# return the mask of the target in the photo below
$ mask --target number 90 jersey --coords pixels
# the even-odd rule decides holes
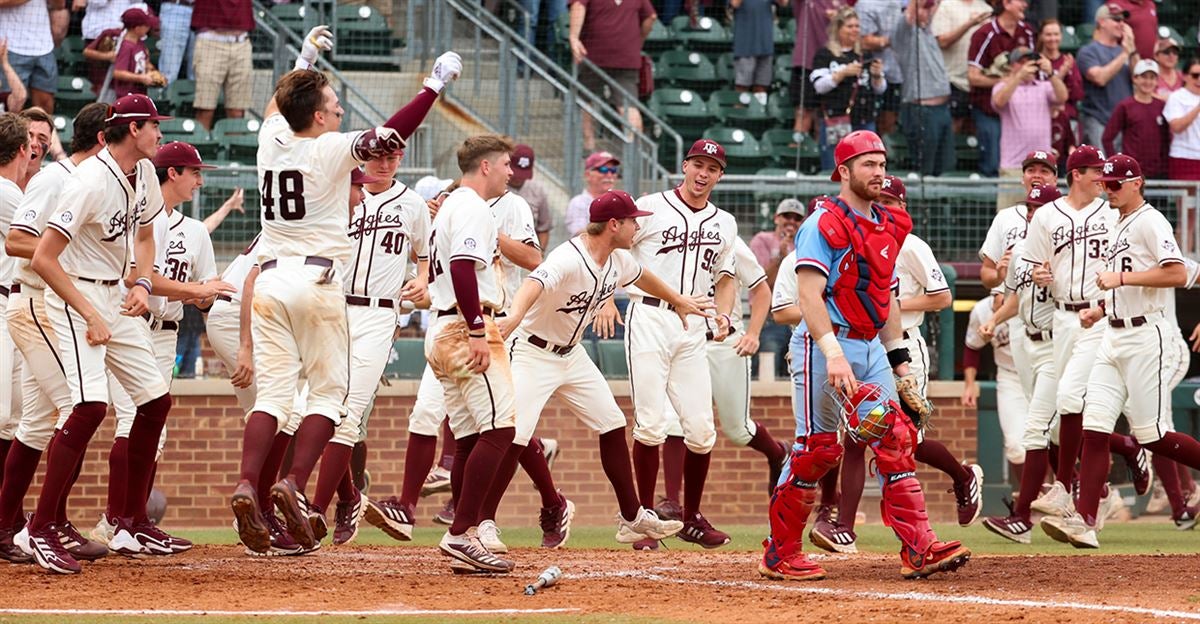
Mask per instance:
[[[350,184],[348,174],[366,158],[355,149],[362,132],[329,132],[314,138],[296,137],[281,114],[273,114],[263,121],[259,133],[257,167],[261,197],[261,220],[263,236],[272,255],[259,257],[260,262],[276,257],[319,256],[345,264],[351,256],[351,244],[347,230]]]
[[[640,229],[634,237],[632,251],[639,265],[664,281],[673,289],[687,296],[702,296],[710,293],[720,273],[735,274],[733,263],[734,240],[738,237],[736,220],[731,214],[719,209],[710,202],[697,211],[685,203],[676,189],[639,198],[636,203],[639,210],[653,212],[651,216],[638,218]],[[641,296],[646,294],[635,287],[629,287],[629,294]]]

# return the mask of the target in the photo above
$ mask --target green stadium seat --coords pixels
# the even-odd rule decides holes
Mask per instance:
[[[1067,26],[1062,28],[1062,40],[1060,47],[1063,52],[1075,53],[1080,48],[1082,44],[1074,26]]]
[[[791,129],[779,128],[766,131],[763,135],[761,142],[770,145],[775,162],[779,167],[790,168],[797,167],[797,152],[799,152],[799,170],[805,173],[815,173],[820,165],[820,155],[819,148],[816,142],[810,135],[797,132]]]
[[[724,89],[712,93],[708,101],[709,107],[724,124],[759,132],[773,125],[775,120],[768,112],[766,107],[762,104],[750,93]]]
[[[629,372],[623,342],[618,340],[602,340],[597,343],[601,371],[606,378],[615,378],[619,379],[628,378]]]
[[[426,362],[424,351],[424,339],[406,338],[397,340],[393,344],[393,349],[397,356],[396,360],[389,362],[385,369],[385,376],[403,379],[418,379],[422,377]]]
[[[54,115],[53,120],[54,128],[65,151],[69,151],[69,145],[73,136],[73,119],[60,115]]]
[[[792,75],[791,54],[780,54],[775,57],[773,68],[773,80],[776,87],[785,87],[790,85]]]
[[[901,132],[898,131],[882,137],[885,145],[888,151],[888,165],[890,170],[897,171],[909,168],[908,159],[908,144],[906,136]]]
[[[1075,28],[1075,33],[1081,43],[1081,45],[1087,42],[1091,41],[1095,28],[1095,24],[1091,22],[1079,24]]]
[[[956,170],[971,172],[977,171],[979,158],[978,141],[976,137],[972,135],[956,134],[955,140]]]
[[[788,65],[790,69],[790,55],[795,46],[795,29],[796,23],[794,19],[777,19],[775,24],[774,33],[774,48],[777,55],[788,55],[789,59]]]
[[[334,51],[334,57],[347,55],[377,57],[369,62],[355,61],[356,65],[394,65],[391,56],[394,48],[403,45],[403,41],[393,37],[391,28],[383,14],[373,7],[365,5],[339,5],[335,12],[335,35],[339,41]]]
[[[683,133],[690,130],[692,134],[698,134],[718,119],[710,110],[706,103],[696,92],[686,89],[664,88],[655,90],[650,98],[649,105],[652,111],[665,119],[678,132]]]
[[[733,53],[729,52],[720,55],[714,64],[716,69],[718,79],[723,83],[730,85],[734,84],[735,76],[733,57]]]
[[[689,25],[690,18],[686,15],[679,15],[672,20],[671,31],[684,49],[712,52],[725,52],[732,49],[732,34],[718,21],[709,17],[701,17],[694,28]]]
[[[93,85],[87,78],[76,76],[60,76],[57,82],[57,91],[55,95],[55,111],[61,115],[73,118],[84,106],[97,100],[96,94],[92,91]]]
[[[160,128],[163,134],[163,142],[180,141],[188,143],[194,146],[206,161],[215,161],[221,157],[219,144],[203,126],[193,118],[176,118],[162,122]]]
[[[310,29],[319,23],[319,17],[318,12],[302,3],[289,3],[287,4],[273,4],[270,9],[270,14],[296,33],[305,36]]]
[[[716,69],[706,56],[698,52],[681,50],[671,50],[666,52],[660,57],[656,66],[656,85],[661,86],[660,82],[667,85],[702,90],[709,90],[723,86],[716,76]]]
[[[86,60],[83,55],[85,44],[81,36],[72,35],[65,38],[55,50],[55,54],[59,63],[60,75],[81,75],[86,73]]]
[[[258,145],[258,131],[261,124],[258,120],[251,118],[228,118],[217,121],[214,125],[212,135],[219,145],[224,159],[236,162],[252,164],[256,162]]]
[[[751,174],[764,167],[770,165],[772,160],[769,149],[764,150],[755,137],[750,132],[743,129],[724,126],[714,126],[704,130],[703,137],[719,142],[726,151],[727,173],[736,174]]]
[[[178,78],[167,86],[166,99],[170,104],[170,110],[174,116],[187,118],[195,116],[195,110],[193,104],[195,96],[195,82],[184,78]],[[223,93],[219,99],[223,99]]]
[[[778,177],[792,179],[799,177],[802,174],[796,170],[776,167],[766,167],[755,172],[755,175],[761,177]]]
[[[243,247],[260,229],[260,208],[261,197],[257,184],[256,170],[252,163],[248,167],[241,163],[232,163],[215,161],[206,163],[221,167],[217,170],[209,173],[205,176],[204,184],[199,191],[199,201],[202,217],[209,214],[224,203],[236,188],[244,188],[244,214],[234,211],[229,213],[222,225],[210,234],[214,243]],[[241,167],[242,176],[237,174],[239,170],[234,167]]]
[[[1190,41],[1175,28],[1167,24],[1160,20],[1158,30],[1158,34],[1159,38],[1163,38],[1170,37],[1182,44],[1184,48],[1195,48],[1197,43],[1194,36]],[[1185,59],[1180,58],[1180,65],[1182,65]]]
[[[643,44],[643,52],[657,59],[663,52],[676,48],[677,41],[671,33],[669,29],[658,20],[654,20],[651,31],[647,37]],[[568,40],[569,26],[568,30],[564,30],[560,41],[564,43]],[[569,18],[569,14],[565,13],[559,19],[565,23]]]

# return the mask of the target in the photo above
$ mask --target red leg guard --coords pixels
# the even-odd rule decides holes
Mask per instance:
[[[777,488],[771,498],[769,519],[771,536],[768,553],[781,560],[785,560],[800,551],[807,520],[816,502],[818,482],[823,475],[837,465],[843,451],[835,433],[823,433],[808,437],[802,449],[793,452],[789,465],[790,473],[785,483]]]
[[[925,554],[937,539],[929,523],[922,489],[915,476],[915,462],[916,430],[911,421],[898,410],[893,410],[889,417],[891,425],[882,438],[872,444],[876,457],[876,464],[884,479],[881,513],[885,525],[890,526],[903,544],[918,553]]]

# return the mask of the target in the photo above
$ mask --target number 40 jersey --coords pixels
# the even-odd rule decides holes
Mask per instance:
[[[409,274],[410,255],[413,251],[419,261],[427,260],[430,223],[429,210],[426,204],[416,192],[399,181],[393,181],[389,189],[376,194],[364,190],[365,201],[354,207],[349,229],[353,250],[350,262],[343,277],[347,294],[371,297],[395,299]]]

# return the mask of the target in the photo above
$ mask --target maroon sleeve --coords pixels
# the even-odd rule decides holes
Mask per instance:
[[[1127,100],[1122,100],[1114,109],[1111,116],[1106,125],[1102,137],[1103,148],[1106,154],[1116,154],[1113,142],[1117,135],[1123,132],[1125,124]]]
[[[410,102],[398,111],[383,124],[387,127],[394,129],[406,140],[412,135],[425,118],[439,95],[431,89],[424,87]]]
[[[981,352],[968,346],[964,346],[963,363],[963,368],[973,368],[978,370],[981,362]]]
[[[453,288],[459,310],[470,330],[482,330],[484,326],[475,268],[476,261],[468,259],[451,260],[450,267],[450,274]]]

